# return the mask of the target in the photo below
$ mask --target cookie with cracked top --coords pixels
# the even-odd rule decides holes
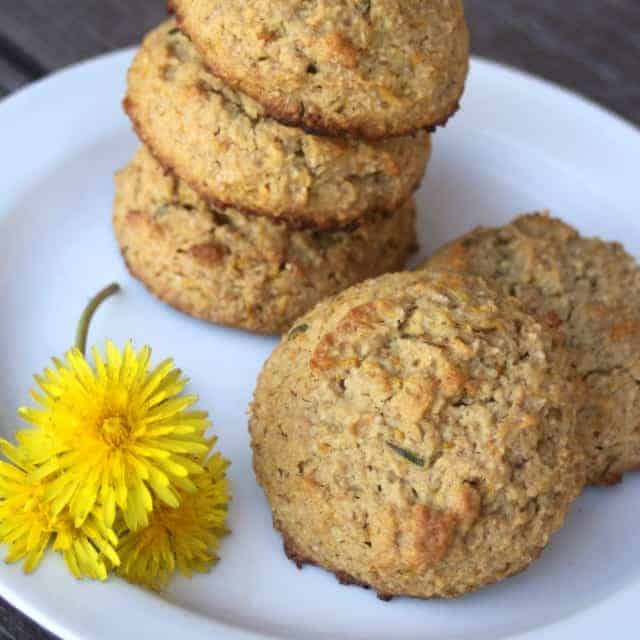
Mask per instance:
[[[141,147],[132,162],[118,174],[114,218],[115,232],[129,270],[158,297],[184,312],[208,321],[262,333],[280,333],[287,330],[297,317],[309,310],[321,299],[364,279],[401,268],[416,246],[414,205],[411,199],[394,213],[373,214],[352,231],[291,230],[284,224],[266,217],[250,216],[229,208],[223,210],[208,204],[179,179],[165,172],[145,148]]]
[[[190,41],[176,27],[174,21],[168,21],[147,36],[130,69],[125,106],[141,139],[163,165],[176,173],[205,199],[218,206],[230,206],[241,211],[269,216],[284,221],[292,228],[311,227],[329,229],[349,226],[370,212],[394,211],[409,198],[422,179],[430,153],[430,139],[426,132],[376,143],[312,136],[299,129],[282,125],[265,115],[261,107],[247,96],[234,91],[208,71]]]
[[[452,272],[424,271],[385,275],[351,288],[321,303],[297,322],[266,363],[260,375],[250,411],[254,471],[270,503],[275,527],[282,533],[288,555],[298,564],[312,563],[327,568],[343,580],[372,587],[382,596],[455,597],[522,571],[542,552],[585,483],[585,459],[575,434],[575,395],[566,352],[557,344],[554,330],[535,320],[514,298],[503,296],[480,277]]]
[[[462,0],[251,0],[171,0],[171,4],[183,29],[193,40],[206,62],[215,73],[262,104],[273,117],[313,132],[376,139],[406,134],[415,130],[444,124],[457,109],[463,92],[469,64],[469,37]]]
[[[619,481],[624,472],[640,469],[640,266],[619,244],[581,236],[576,229],[546,214],[531,214],[519,217],[505,227],[476,230],[440,250],[424,265],[435,268],[447,268],[481,275],[496,283],[503,291],[520,299],[528,309],[543,321],[558,327],[565,337],[575,371],[583,388],[583,401],[578,416],[579,434],[587,455],[589,481],[596,484],[611,484]]]

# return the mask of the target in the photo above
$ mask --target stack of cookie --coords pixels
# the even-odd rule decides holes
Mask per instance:
[[[114,219],[116,234],[130,271],[161,299],[190,314],[214,322],[264,333],[281,333],[320,300],[365,279],[401,269],[416,246],[415,211],[412,194],[422,180],[431,151],[429,129],[444,122],[457,108],[468,68],[468,34],[460,1],[340,0],[261,1],[174,0],[176,17],[148,34],[130,69],[125,107],[143,144],[132,162],[118,174]]]

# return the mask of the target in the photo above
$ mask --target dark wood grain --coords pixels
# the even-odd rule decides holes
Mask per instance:
[[[26,617],[5,602],[0,599],[0,640],[56,640],[53,635],[43,630]]]
[[[0,91],[7,93],[11,92],[25,84],[32,79],[30,75],[14,65],[0,55]]]
[[[640,0],[576,0],[572,2],[556,0],[466,0],[474,53],[521,68],[573,89],[599,102],[640,125]],[[0,0],[0,97],[49,72],[72,63],[118,48],[136,43],[146,31],[166,17],[166,0]],[[0,599],[0,640],[51,640],[53,637]]]
[[[568,87],[597,101],[640,125],[640,0],[581,0],[577,2],[561,2],[557,0],[466,0],[467,13],[472,27],[473,48],[476,53],[526,70]]]
[[[143,33],[162,20],[166,13],[166,0],[1,0],[0,5],[0,40],[11,41],[35,66],[43,71],[50,71],[108,51],[130,45],[138,41]]]

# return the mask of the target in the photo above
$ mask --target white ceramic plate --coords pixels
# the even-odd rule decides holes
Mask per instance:
[[[232,536],[224,543],[221,562],[211,574],[190,580],[174,579],[166,596],[158,597],[114,579],[105,584],[73,581],[58,557],[51,556],[37,574],[26,578],[19,567],[0,565],[0,594],[51,630],[67,639],[98,640],[153,638],[209,639],[282,638],[370,640],[539,638],[565,640],[637,637],[637,610],[640,599],[640,556],[638,548],[640,477],[609,490],[588,489],[540,561],[522,575],[454,602],[397,600],[383,604],[369,591],[339,585],[331,574],[309,567],[300,572],[284,556],[279,538],[271,528],[269,509],[252,475],[245,413],[257,373],[276,341],[195,322],[154,300],[126,274],[110,229],[112,173],[130,158],[137,143],[120,108],[130,51],[78,66],[33,86],[0,104],[3,158],[0,185],[0,430],[8,436],[17,425],[14,408],[26,401],[31,375],[70,346],[77,317],[88,296],[115,278],[124,285],[124,293],[103,306],[92,329],[91,341],[134,339],[137,345],[152,344],[157,358],[173,355],[192,380],[191,387],[212,414],[224,453],[231,458],[234,499],[231,511]],[[435,158],[419,197],[423,254],[476,224],[500,224],[518,212],[548,207],[587,233],[624,241],[630,250],[640,256],[639,135],[636,129],[582,99],[535,79],[487,62],[475,60],[461,113],[435,137]]]

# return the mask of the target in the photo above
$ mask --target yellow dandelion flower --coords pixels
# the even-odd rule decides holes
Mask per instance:
[[[8,546],[7,562],[24,561],[24,571],[31,572],[38,566],[48,547],[61,554],[72,575],[104,580],[113,569],[131,581],[160,589],[175,570],[189,576],[195,571],[206,571],[217,559],[218,539],[227,532],[225,522],[230,493],[225,473],[228,462],[218,454],[207,458],[216,440],[205,436],[209,423],[207,412],[192,410],[197,397],[184,394],[186,380],[169,359],[152,369],[150,347],[135,351],[129,342],[122,351],[107,341],[104,356],[94,348],[91,362],[84,356],[90,319],[102,301],[120,289],[113,283],[93,298],[83,313],[77,330],[76,347],[35,378],[38,387],[31,394],[36,406],[19,408],[19,414],[35,428],[17,432],[18,447],[0,439],[0,450],[8,460],[0,462],[0,543]],[[123,537],[120,543],[114,529],[116,525]]]
[[[0,447],[10,462],[0,461],[0,542],[9,546],[6,562],[16,562],[24,559],[24,569],[28,574],[37,568],[48,546],[52,543],[53,549],[61,552],[68,567],[76,578],[87,577],[103,580],[108,576],[108,566],[119,566],[119,559],[116,550],[118,541],[114,532],[105,526],[98,506],[95,513],[87,518],[79,528],[75,526],[72,518],[66,510],[56,515],[51,512],[50,504],[44,499],[46,484],[32,481],[33,467],[29,464],[24,450],[15,447],[6,441],[0,441]]]
[[[146,346],[136,353],[129,342],[121,352],[111,342],[107,342],[105,359],[95,347],[92,352],[95,367],[90,366],[80,349],[74,348],[67,353],[64,360],[54,359],[52,367],[35,377],[39,389],[31,393],[38,408],[19,408],[20,415],[38,429],[20,432],[18,440],[38,466],[32,475],[34,481],[47,481],[44,499],[51,502],[53,515],[57,515],[68,509],[74,520],[74,526],[81,527],[96,505],[101,504],[107,528],[113,526],[117,506],[121,509],[127,528],[135,530],[147,525],[154,497],[172,507],[179,506],[181,493],[195,491],[194,476],[203,472],[202,464],[198,461],[208,450],[204,433],[209,424],[206,412],[189,410],[198,398],[183,394],[186,380],[169,359],[150,370],[151,349]]]
[[[131,582],[159,590],[165,587],[171,574],[178,571],[189,578],[194,572],[206,572],[218,559],[219,538],[228,532],[225,525],[230,493],[225,473],[229,463],[219,454],[214,454],[206,464],[206,472],[193,478],[198,491],[192,493],[182,493],[180,505],[176,509],[157,504],[150,518],[149,524],[142,530],[122,534],[118,552],[122,561],[117,573]]]
[[[120,560],[117,551],[118,539],[114,531],[108,528],[104,523],[104,516],[100,508],[96,508],[94,513],[85,519],[81,527],[76,527],[72,518],[67,509],[56,517],[54,527],[55,538],[52,549],[61,553],[70,572],[77,578],[87,577],[100,580],[106,580],[110,568],[119,566]]]

